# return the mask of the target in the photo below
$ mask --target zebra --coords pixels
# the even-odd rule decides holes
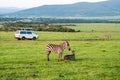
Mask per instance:
[[[49,62],[49,56],[51,52],[53,52],[57,54],[58,54],[58,61],[62,60],[62,54],[64,50],[64,49],[68,49],[70,51],[71,50],[70,47],[69,42],[67,41],[64,42],[58,45],[54,44],[48,44],[46,47],[47,59]]]

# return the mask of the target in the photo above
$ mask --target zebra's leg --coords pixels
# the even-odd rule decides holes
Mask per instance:
[[[51,52],[52,51],[47,51],[47,59],[49,62],[49,56]]]
[[[62,62],[62,52],[60,55],[60,59]]]
[[[62,61],[62,53],[59,53],[58,56],[58,61]]]
[[[58,55],[58,63],[60,60],[60,52]]]

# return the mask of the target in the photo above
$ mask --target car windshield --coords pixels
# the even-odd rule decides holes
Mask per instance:
[[[33,34],[37,34],[38,33],[33,31]]]

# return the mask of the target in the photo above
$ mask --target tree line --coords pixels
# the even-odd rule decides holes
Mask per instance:
[[[36,22],[43,23],[120,23],[120,19],[113,19],[115,18],[111,19],[96,19],[98,18],[94,19],[85,19],[87,18],[83,19],[85,18],[79,19],[74,18],[76,19],[69,18],[71,19],[67,18],[0,18],[0,22],[34,22],[38,23]]]
[[[27,22],[17,22],[13,23],[2,23],[2,27],[0,27],[0,31],[14,31],[24,28],[31,28],[36,31],[46,31],[59,32],[77,32],[75,30],[67,27],[63,27],[62,25],[57,25],[45,23],[41,23]]]

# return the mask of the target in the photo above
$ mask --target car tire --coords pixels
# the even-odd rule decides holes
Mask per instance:
[[[19,37],[18,40],[21,40]]]
[[[22,37],[22,40],[25,40],[25,37]]]
[[[33,37],[33,40],[36,40],[36,37]]]

